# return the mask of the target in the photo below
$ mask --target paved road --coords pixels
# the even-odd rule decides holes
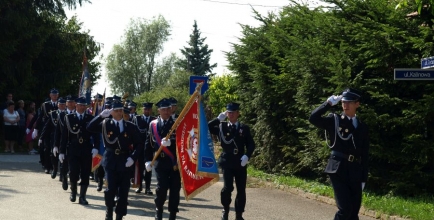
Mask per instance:
[[[63,191],[57,177],[54,181],[49,175],[45,174],[38,163],[39,155],[20,155],[0,154],[0,220],[55,220],[59,219],[66,220],[80,219],[97,220],[104,219],[105,211],[103,192],[96,192],[96,183],[92,181],[89,187],[87,198],[89,205],[85,206],[69,202],[69,191]],[[299,220],[303,219],[328,220],[332,219],[336,210],[334,206],[311,200],[284,191],[268,188],[248,188],[246,211],[243,216],[247,220]],[[221,208],[219,197],[223,182],[219,181],[187,203],[182,196],[177,219],[196,219],[200,220],[219,219],[221,214]],[[153,197],[142,194],[135,194],[132,188],[129,195],[128,215],[123,219],[139,220],[153,219],[154,213]],[[230,218],[235,219],[233,207],[231,208]],[[361,216],[361,220],[372,220],[372,218]],[[168,218],[166,202],[164,218]],[[152,179],[152,187],[155,188],[156,179]]]

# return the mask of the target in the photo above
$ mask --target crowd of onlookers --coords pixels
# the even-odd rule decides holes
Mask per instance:
[[[26,129],[29,126],[30,122],[36,113],[36,107],[34,102],[30,102],[26,103],[22,100],[16,101],[18,102],[13,101],[13,94],[9,92],[6,96],[6,101],[2,103],[0,107],[1,135],[4,140],[4,153],[15,153],[16,150],[21,152],[26,151],[25,145],[27,146],[27,150],[29,154],[36,154],[37,152],[33,147],[34,141],[32,138],[32,132],[26,133]]]

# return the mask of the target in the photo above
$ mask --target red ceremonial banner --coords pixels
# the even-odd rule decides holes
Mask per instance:
[[[92,159],[92,163],[91,172],[93,172],[99,167],[102,160],[102,155],[98,154],[93,158]]]
[[[197,169],[199,142],[199,129],[199,107],[198,102],[201,99],[197,99],[188,111],[176,130],[177,156],[179,171],[181,176],[185,198],[187,201],[214,183],[218,181],[218,177],[209,177],[201,176],[196,173]]]

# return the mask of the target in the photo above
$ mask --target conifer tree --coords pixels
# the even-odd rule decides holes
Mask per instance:
[[[217,63],[210,65],[210,56],[213,51],[212,49],[208,49],[208,45],[203,43],[207,38],[201,38],[200,33],[201,35],[200,31],[197,27],[197,23],[195,19],[193,27],[193,32],[190,36],[190,42],[186,42],[190,45],[181,50],[182,55],[183,53],[184,58],[179,60],[176,64],[178,68],[191,72],[194,75],[202,76],[206,75],[211,76],[215,74],[211,70],[216,67]]]

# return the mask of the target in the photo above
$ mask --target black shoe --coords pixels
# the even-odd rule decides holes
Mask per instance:
[[[146,195],[153,195],[153,193],[150,189],[146,189],[145,192]]]
[[[53,170],[51,174],[51,178],[54,179],[56,178],[57,172],[58,171]]]
[[[157,210],[155,216],[155,220],[162,220],[162,210],[161,212]]]
[[[234,220],[244,220],[243,216],[242,218],[242,213],[236,213],[236,219]]]
[[[45,169],[44,171],[46,174],[50,174],[50,170],[49,169]]]
[[[71,192],[70,196],[70,200],[71,202],[75,202],[76,200],[76,192]]]
[[[88,204],[87,200],[83,197],[80,196],[79,199],[79,204],[85,205],[89,205]]]
[[[142,188],[137,188],[139,189],[136,189],[135,193],[141,193],[142,192]]]
[[[83,185],[80,187],[80,191],[79,204],[86,205],[88,205],[88,203],[86,199],[86,195],[88,186],[87,185]]]
[[[123,216],[121,215],[116,214],[116,220],[122,220],[123,218]]]
[[[68,180],[66,176],[62,179],[62,189],[66,191],[68,188]]]
[[[228,217],[229,211],[224,211],[223,209],[222,214],[221,220],[228,220]]]
[[[105,220],[113,220],[113,209],[111,208],[107,208],[106,213]]]
[[[76,201],[77,189],[77,183],[71,182],[71,189],[70,200],[71,202],[75,202]]]
[[[98,192],[102,191],[102,184],[98,183],[97,190]]]

